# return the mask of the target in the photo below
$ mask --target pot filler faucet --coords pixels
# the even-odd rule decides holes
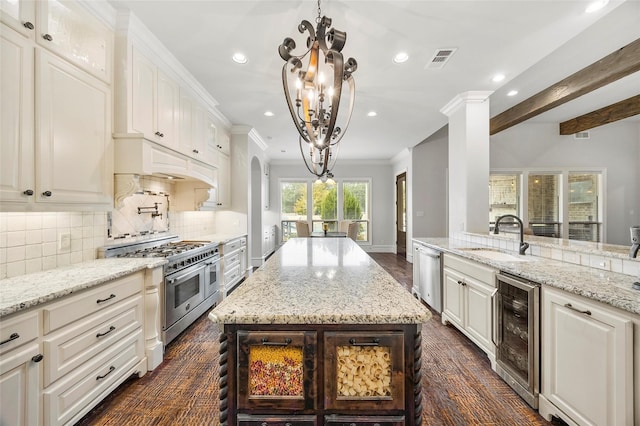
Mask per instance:
[[[639,250],[640,248],[640,226],[633,226],[630,228],[631,242],[631,246],[629,256],[631,258],[636,258]]]
[[[528,243],[524,242],[524,228],[522,220],[518,217],[510,214],[506,214],[497,218],[494,228],[494,234],[499,234],[499,225],[503,218],[511,218],[517,221],[519,225],[520,237],[519,254],[524,255],[529,245]]]

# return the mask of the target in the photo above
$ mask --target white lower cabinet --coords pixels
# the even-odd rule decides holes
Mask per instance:
[[[555,289],[542,286],[542,392],[540,396],[540,414],[549,420],[554,416],[559,417],[571,424],[601,426],[628,426],[640,424],[640,414],[637,407],[634,422],[634,398],[638,401],[638,377],[637,364],[635,375],[636,384],[634,390],[634,319],[632,315],[593,301]],[[640,342],[636,342],[636,363],[638,362]],[[640,324],[640,320],[635,317],[636,330]]]
[[[242,280],[246,275],[246,266],[248,262],[246,247],[246,236],[242,236],[228,241],[221,246],[221,265],[222,281],[221,285],[223,297],[226,297]]]
[[[38,339],[40,330],[38,312],[28,312],[0,322],[0,425],[37,425],[41,423],[41,401],[40,397],[42,356],[40,343]]]
[[[145,343],[145,271],[139,271],[84,291],[78,292],[19,314],[3,317],[0,324],[0,425],[59,425],[74,424],[132,374],[142,375],[148,370]]]
[[[495,365],[495,346],[492,339],[493,335],[493,307],[494,297],[497,290],[495,284],[496,270],[452,255],[444,254],[443,281],[443,303],[442,320],[443,324],[451,323],[484,351],[488,356],[492,364]]]

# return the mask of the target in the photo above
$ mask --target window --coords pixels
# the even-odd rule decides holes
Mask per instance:
[[[598,242],[602,241],[600,217],[600,213],[601,207],[599,201],[599,174],[583,173],[570,173],[568,176],[569,188],[569,202],[568,209],[569,231],[569,239]]]
[[[528,174],[528,216],[529,226],[535,235],[561,238],[560,206],[560,174]]]
[[[311,232],[322,232],[324,222],[329,225],[329,231],[338,231],[340,220],[350,220],[358,223],[357,241],[362,242],[370,241],[369,224],[371,219],[370,214],[371,181],[366,179],[338,181],[335,185],[317,181],[284,181],[280,183],[281,211],[282,239],[285,241],[297,235],[295,223],[298,219],[311,223]]]
[[[520,217],[520,183],[521,179],[519,174],[491,174],[489,179],[489,194],[490,198],[489,217],[490,228],[492,228],[497,218],[506,214],[512,214]]]

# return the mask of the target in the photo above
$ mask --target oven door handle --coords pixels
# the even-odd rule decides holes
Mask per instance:
[[[193,276],[198,274],[207,266],[204,264],[199,267],[199,268],[191,270],[188,272],[177,277],[169,279],[168,282],[169,284],[173,284],[184,279],[186,277]]]
[[[497,347],[501,342],[501,334],[499,328],[499,324],[501,324],[501,317],[496,319],[499,307],[498,305],[501,298],[498,292],[498,287],[491,294],[491,310],[492,308],[491,317],[491,339],[493,344]]]

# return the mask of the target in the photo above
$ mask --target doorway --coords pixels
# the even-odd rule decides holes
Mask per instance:
[[[406,171],[396,177],[396,253],[406,258],[406,230],[407,226],[406,221]]]

